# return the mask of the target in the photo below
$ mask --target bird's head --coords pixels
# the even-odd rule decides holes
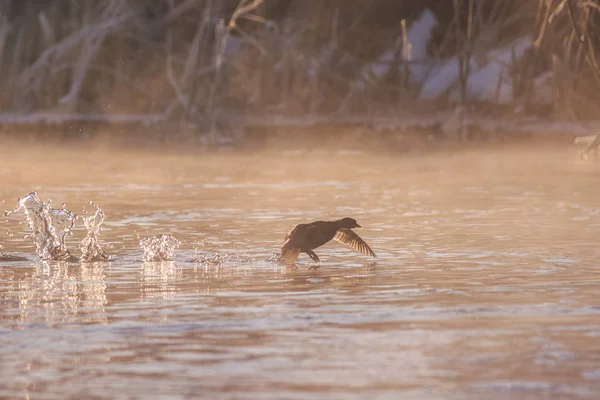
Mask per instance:
[[[359,228],[361,227],[357,222],[355,219],[346,217],[340,220],[339,221],[340,228],[348,229]]]

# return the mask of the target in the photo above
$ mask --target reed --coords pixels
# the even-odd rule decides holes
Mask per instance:
[[[596,1],[584,0],[538,0],[537,35],[534,48],[537,59],[543,60],[550,65],[554,86],[556,92],[554,106],[556,114],[564,118],[575,119],[596,117],[596,112],[600,99],[600,67],[598,57],[600,53],[600,6]]]
[[[257,116],[275,114],[298,117],[306,116],[376,114],[383,110],[405,109],[415,102],[416,88],[411,86],[408,65],[413,62],[406,34],[413,20],[426,7],[433,8],[440,22],[429,45],[431,54],[440,58],[458,55],[461,103],[471,102],[466,89],[471,71],[471,60],[481,57],[487,49],[529,32],[536,36],[535,45],[525,64],[516,59],[498,79],[512,79],[516,86],[515,103],[530,101],[533,81],[543,66],[551,62],[558,92],[556,107],[579,117],[599,101],[600,70],[597,62],[600,7],[590,0],[542,0],[526,2],[499,0],[456,0],[445,2],[330,0],[326,1],[276,0],[51,0],[46,2],[5,0],[0,5],[0,52],[0,106],[2,110],[17,113],[73,113],[106,116],[107,121],[120,119],[111,115],[122,114],[162,116],[162,120],[196,124],[207,132],[215,132],[221,120],[232,114]],[[398,52],[389,73],[379,76],[364,74],[365,67],[395,45]]]

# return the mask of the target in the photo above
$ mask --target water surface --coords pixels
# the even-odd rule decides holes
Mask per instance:
[[[600,385],[600,291],[598,237],[600,230],[600,176],[593,165],[575,163],[573,149],[505,150],[429,155],[374,156],[358,152],[324,150],[205,155],[165,155],[117,152],[90,152],[43,149],[8,153],[0,165],[0,199],[8,211],[30,190],[78,214],[94,200],[107,214],[100,237],[113,260],[99,263],[39,262],[20,214],[5,217],[0,228],[0,240],[6,252],[29,258],[29,262],[0,262],[0,398],[224,398],[304,399],[403,398],[518,398],[596,398]],[[310,259],[302,254],[299,269],[284,268],[273,259],[287,231],[299,222],[346,217],[355,217],[364,228],[357,230],[378,255],[377,260],[362,256],[334,242],[318,249],[322,268],[309,271]],[[139,239],[160,234],[172,235],[181,242],[171,261],[143,262]],[[86,232],[80,220],[66,242],[74,256]]]

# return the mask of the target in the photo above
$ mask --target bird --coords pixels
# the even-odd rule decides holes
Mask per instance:
[[[375,253],[363,239],[351,229],[361,227],[354,218],[348,218],[332,221],[317,221],[305,224],[299,224],[287,234],[285,241],[281,249],[281,258],[286,264],[294,265],[300,253],[306,253],[315,263],[320,263],[320,259],[313,250],[325,244],[333,239],[352,248],[362,254],[376,257]]]

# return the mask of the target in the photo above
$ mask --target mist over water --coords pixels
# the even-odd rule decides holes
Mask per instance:
[[[214,398],[596,398],[600,385],[600,322],[597,233],[600,229],[600,194],[597,165],[578,161],[576,151],[566,148],[479,150],[438,154],[375,155],[339,147],[211,155],[178,155],[112,151],[83,154],[59,148],[52,152],[10,151],[0,165],[0,200],[9,205],[20,199],[18,207],[1,222],[0,237],[4,253],[22,261],[0,259],[0,397],[186,398],[199,395]],[[297,270],[280,265],[276,256],[287,232],[298,223],[347,217],[355,218],[362,227],[356,230],[378,255],[375,261],[334,242],[317,249],[322,267],[310,271],[311,259],[301,254]],[[47,199],[68,205],[55,211]],[[75,220],[74,210],[87,209]]]

